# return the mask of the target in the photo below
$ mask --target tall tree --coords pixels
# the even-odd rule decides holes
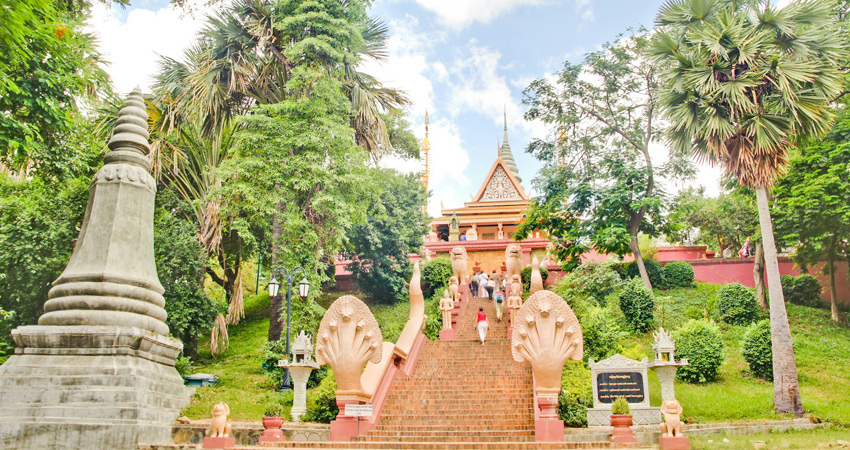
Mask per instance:
[[[800,154],[792,157],[789,172],[777,182],[774,192],[775,196],[774,206],[776,226],[779,241],[795,247],[793,257],[796,263],[805,269],[826,260],[825,272],[829,277],[829,286],[831,297],[831,316],[833,321],[839,321],[835,278],[837,261],[846,260],[850,257],[850,161],[850,117],[845,110],[830,135],[824,139],[803,148]]]
[[[408,254],[418,253],[422,242],[422,236],[428,232],[425,212],[421,209],[427,196],[417,175],[404,175],[390,169],[370,169],[369,177],[376,181],[370,193],[366,222],[352,227],[348,234],[351,247],[355,257],[349,267],[354,275],[359,287],[377,301],[385,303],[394,303],[401,299],[406,298],[411,268]]]
[[[659,103],[671,123],[668,138],[677,150],[698,155],[702,159],[722,166],[743,185],[755,189],[764,249],[769,292],[774,371],[774,406],[777,411],[801,416],[803,412],[790,329],[779,278],[778,261],[769,207],[770,192],[775,180],[787,167],[790,148],[829,129],[831,115],[827,109],[842,87],[838,64],[847,45],[835,31],[832,3],[828,1],[795,2],[781,9],[767,1],[703,0],[670,0],[662,6],[656,20],[658,26],[651,52],[660,68],[663,82]]]
[[[710,248],[715,249],[720,253],[729,248],[735,250],[745,243],[746,239],[754,237],[758,229],[755,199],[737,191],[723,192],[715,198],[705,196],[705,188],[689,188],[682,191],[675,197],[671,220],[688,229],[698,229],[700,233],[696,243],[705,244]]]
[[[641,29],[638,33],[620,38],[612,44],[606,44],[602,50],[587,55],[583,64],[565,63],[554,84],[545,78],[534,81],[524,92],[523,102],[530,107],[524,116],[529,120],[540,120],[552,127],[550,139],[533,139],[526,150],[551,166],[548,183],[571,172],[594,176],[593,164],[605,159],[631,172],[639,168],[640,174],[632,173],[630,179],[641,184],[637,193],[634,184],[627,187],[629,198],[621,196],[615,201],[620,202],[616,218],[622,218],[623,226],[605,231],[609,236],[602,239],[618,243],[606,246],[611,249],[620,247],[620,241],[626,237],[628,247],[634,255],[644,284],[652,289],[639,248],[638,233],[649,226],[647,218],[651,208],[657,208],[659,195],[656,178],[657,170],[650,156],[650,143],[658,140],[660,131],[656,106],[657,73],[655,69],[643,55],[648,43],[646,30]],[[688,162],[674,157],[663,171],[672,174],[688,172]],[[570,253],[583,251],[579,241],[568,244],[575,250]],[[558,241],[569,240],[569,235],[556,235]],[[565,213],[563,206],[550,204],[554,209]],[[580,205],[578,209],[585,210],[589,205]],[[632,156],[619,156],[624,151]],[[560,165],[567,169],[553,169]]]

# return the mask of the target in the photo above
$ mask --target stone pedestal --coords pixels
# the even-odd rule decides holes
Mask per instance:
[[[677,365],[660,365],[655,367],[650,366],[656,374],[661,387],[661,397],[663,401],[670,398],[675,398],[674,380],[678,367]]]
[[[341,399],[337,397],[337,405],[340,411],[336,418],[330,422],[330,429],[331,441],[337,442],[340,441],[346,442],[351,441],[357,438],[359,430],[359,417],[344,415],[346,404],[360,404],[360,401],[351,399]]]
[[[564,442],[565,428],[563,420],[555,419],[535,419],[535,442]]]
[[[231,437],[206,437],[203,441],[203,449],[221,449],[233,447],[236,445],[235,438]]]
[[[439,335],[439,339],[442,341],[454,341],[456,338],[456,329],[454,328],[445,328],[440,330]]]
[[[659,446],[661,450],[690,450],[690,443],[689,438],[684,436],[670,437],[663,436],[659,438]]]
[[[306,398],[307,382],[312,371],[320,367],[317,363],[312,361],[303,363],[296,363],[280,366],[289,369],[290,375],[293,385],[293,405],[291,409],[291,417],[293,422],[301,422],[301,416],[307,412]]]
[[[135,327],[95,326],[62,327],[44,326],[27,326],[14,329],[13,336],[18,347],[15,353],[0,369],[0,448],[31,449],[121,449],[134,450],[141,443],[158,443],[171,442],[171,427],[181,409],[188,404],[192,389],[184,387],[182,379],[172,365],[182,346],[178,341]]]

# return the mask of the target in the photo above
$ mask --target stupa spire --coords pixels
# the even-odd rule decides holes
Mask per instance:
[[[500,155],[502,159],[511,171],[517,181],[521,183],[522,180],[519,174],[517,166],[512,154],[512,153],[508,139],[507,126],[506,110],[505,108],[504,117],[504,130],[503,141],[500,150]]]

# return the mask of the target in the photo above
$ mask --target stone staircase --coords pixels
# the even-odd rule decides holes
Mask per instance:
[[[487,299],[472,299],[464,308],[458,322],[457,341],[430,341],[425,343],[412,376],[396,380],[383,409],[380,424],[365,437],[368,442],[529,442],[534,440],[534,426],[532,376],[530,366],[512,361],[507,334],[507,319],[497,323],[494,305]],[[479,307],[485,308],[490,326],[485,344],[480,344],[475,326]]]

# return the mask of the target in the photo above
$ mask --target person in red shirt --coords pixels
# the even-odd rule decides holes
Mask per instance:
[[[479,308],[479,312],[477,314],[477,328],[480,340],[483,346],[486,336],[489,325],[487,321],[487,315],[483,312],[483,308]]]

